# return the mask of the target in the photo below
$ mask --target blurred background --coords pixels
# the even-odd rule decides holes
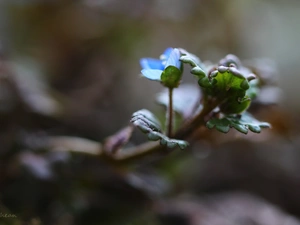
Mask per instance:
[[[232,224],[251,225],[300,224],[300,163],[299,110],[299,77],[300,2],[296,0],[184,0],[73,0],[0,0],[0,224],[78,224],[171,225]],[[128,124],[132,113],[142,108],[147,108],[156,113],[163,115],[162,107],[155,104],[155,94],[162,89],[160,84],[148,81],[140,77],[139,59],[143,57],[157,57],[168,47],[181,47],[197,55],[202,59],[216,62],[227,54],[235,54],[243,60],[265,58],[272,66],[265,68],[264,72],[272,76],[281,90],[264,96],[267,106],[253,111],[259,119],[272,123],[273,128],[258,135],[239,135],[232,131],[225,135],[212,130],[198,136],[187,151],[175,151],[165,157],[152,157],[124,164],[116,164],[93,156],[54,150],[44,145],[48,137],[68,136],[79,137],[99,142]],[[182,82],[187,83],[197,82],[187,73]],[[141,142],[143,137],[137,134],[133,141]],[[272,104],[279,99],[279,105]]]

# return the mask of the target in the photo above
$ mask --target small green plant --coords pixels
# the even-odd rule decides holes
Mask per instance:
[[[157,117],[150,110],[142,109],[132,114],[131,125],[123,129],[116,134],[106,139],[103,148],[103,152],[115,159],[125,159],[144,154],[164,147],[171,148],[178,147],[181,149],[186,149],[189,145],[185,139],[189,138],[197,128],[203,125],[210,129],[214,128],[220,132],[227,133],[231,127],[242,133],[247,134],[249,130],[256,133],[260,133],[262,128],[269,128],[270,124],[265,122],[261,122],[256,119],[247,111],[251,103],[258,95],[263,82],[260,79],[259,74],[254,74],[253,69],[245,67],[236,55],[228,55],[216,64],[201,61],[197,56],[179,48],[168,48],[164,52],[158,59],[148,58],[141,58],[140,63],[142,68],[141,73],[143,77],[153,81],[159,82],[167,89],[159,94],[157,98],[158,103],[164,105],[166,109],[165,127],[163,126]],[[121,150],[130,138],[132,131],[136,127],[147,135],[149,142],[141,145]],[[181,80],[185,66],[191,67],[190,73],[195,76],[198,81],[198,89],[191,85],[181,84]],[[175,112],[182,117],[179,123],[174,127],[176,117]]]

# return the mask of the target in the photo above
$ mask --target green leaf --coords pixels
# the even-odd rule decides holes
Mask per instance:
[[[220,60],[218,67],[211,67],[210,71],[207,75],[200,65],[200,62],[195,59],[192,55],[187,53],[187,54],[182,56],[180,60],[184,63],[190,64],[192,68],[190,72],[198,77],[198,83],[202,89],[204,95],[204,99],[207,99],[207,97],[211,97],[220,102],[219,107],[222,113],[227,114],[237,114],[241,113],[247,109],[250,105],[251,99],[255,97],[258,93],[257,82],[248,82],[255,79],[255,75],[247,68],[242,66],[241,62],[236,56],[232,55],[228,55],[223,59]]]
[[[209,120],[206,125],[210,129],[215,127],[218,131],[225,133],[227,133],[231,127],[235,128],[238,131],[242,133],[247,134],[249,130],[255,133],[259,133],[261,132],[261,128],[270,128],[271,126],[270,124],[265,122],[261,122],[255,119],[251,114],[247,113],[242,113],[244,114],[233,116],[234,115],[229,115],[222,118],[214,118]]]
[[[221,104],[220,105],[220,111],[225,114],[239,114],[248,109],[251,103],[251,99],[246,96],[247,97],[242,98],[242,99],[234,97],[229,98]]]
[[[152,141],[156,141],[160,140],[160,144],[163,145],[167,146],[169,148],[173,148],[177,146],[181,149],[185,149],[188,145],[188,142],[187,142],[183,140],[172,139],[161,133],[161,126],[157,118],[149,111],[145,109],[143,109],[134,113],[132,117],[131,122],[137,127],[144,133],[147,134],[148,139]]]
[[[229,97],[244,98],[247,89],[249,89],[249,85],[248,82],[245,77],[241,74],[239,70],[234,67],[231,67],[219,66],[214,72],[210,80],[212,84],[212,91],[213,95],[220,99],[224,99]]]
[[[192,116],[196,108],[197,104],[199,104],[201,95],[199,88],[195,85],[188,84],[185,84],[181,85],[177,88],[173,90],[173,107],[174,111],[175,111],[182,115],[183,118],[186,119]],[[169,91],[165,89],[160,93],[157,96],[157,101],[158,103],[166,106],[167,107],[169,103]]]
[[[210,120],[209,120],[206,125],[208,128],[212,129],[214,127],[219,131],[225,133],[227,133],[228,132],[230,128],[229,126],[229,122],[228,120],[223,118],[224,119],[220,119],[214,118]]]
[[[179,86],[182,75],[182,71],[178,68],[170,65],[166,68],[165,69],[162,73],[160,79],[162,84],[167,87],[170,88],[175,88]]]
[[[254,80],[250,82],[249,81],[250,87],[246,92],[246,95],[251,99],[253,100],[254,99],[257,97],[260,91],[259,86],[259,79],[256,79]]]
[[[198,65],[203,68],[203,65],[200,59],[195,55],[182,48],[178,48],[181,54],[182,55],[187,56],[191,59]]]
[[[205,77],[206,77],[206,74],[203,68],[201,68],[200,63],[193,55],[189,54],[188,54],[180,57],[180,61],[184,62],[182,63],[187,63],[191,65],[192,69],[191,68],[191,73],[193,74],[200,80]]]
[[[131,122],[145,133],[146,132],[153,131],[151,130],[161,132],[161,125],[159,121],[153,113],[146,109],[143,109],[133,113],[132,117]]]
[[[187,148],[189,144],[187,144],[189,143],[183,140],[180,140],[168,138],[168,137],[162,134],[160,134],[161,136],[160,144],[162,145],[166,145],[169,148],[173,148],[177,146],[181,149],[183,150],[183,149]]]
[[[220,102],[219,106],[222,113],[229,114],[234,114],[241,113],[247,109],[250,106],[251,100],[246,94],[246,91],[250,88],[249,83],[247,79],[235,66],[232,65],[228,67],[224,66],[220,66],[216,69],[210,72],[209,76],[203,78],[198,81],[199,85],[204,89],[204,93],[215,98]]]

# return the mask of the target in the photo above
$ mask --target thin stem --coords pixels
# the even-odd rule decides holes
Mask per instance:
[[[147,142],[133,147],[120,149],[115,154],[108,156],[104,153],[103,147],[100,143],[93,141],[81,138],[73,137],[54,137],[48,139],[47,143],[47,147],[54,149],[61,149],[67,151],[71,151],[88,154],[97,155],[104,157],[109,160],[110,159],[114,161],[128,161],[136,159],[158,152],[166,147],[162,146],[159,142]],[[217,107],[220,103],[220,101],[209,101],[209,103],[205,104],[201,112],[191,120],[184,124],[182,128],[175,133],[174,138],[183,139],[190,136],[200,125],[205,123],[205,121],[215,107]],[[169,89],[169,99],[170,103],[167,112],[167,125],[168,135],[171,136],[172,132],[173,114],[172,89]],[[165,155],[169,151],[162,151]]]
[[[114,156],[113,154],[113,159],[116,160],[120,161],[142,157],[148,154],[158,150],[162,148],[163,146],[160,145],[159,142],[147,142],[136,146],[120,150]]]
[[[173,88],[169,88],[169,103],[168,105],[166,118],[167,124],[167,136],[171,137],[172,136],[173,122]]]
[[[103,146],[101,143],[87,139],[83,138],[75,137],[61,136],[59,137],[50,137],[46,138],[45,144],[45,148],[48,148],[57,151],[73,152],[93,155],[97,155],[102,157],[106,157],[107,159],[111,159],[119,161],[124,161],[128,159],[133,159],[138,158],[163,148],[158,142],[148,142],[132,147],[125,148],[121,149],[114,154],[107,156],[104,152]]]
[[[114,155],[113,159],[119,161],[123,161],[140,158],[152,153],[160,150],[165,147],[159,144],[159,142],[146,142],[146,143],[126,149],[121,150],[116,153],[116,155]],[[178,130],[174,136],[175,138],[182,139],[187,137],[191,135],[199,126],[205,122],[205,118],[211,113],[213,109],[217,107],[220,102],[218,101],[212,101],[208,103],[210,104],[205,104],[205,105],[201,112],[193,119],[186,124],[179,130]],[[169,107],[167,111],[168,112],[167,116],[171,115],[171,120],[169,116],[168,118],[168,125],[173,123],[172,118],[173,111],[171,107]],[[169,95],[169,99],[171,103],[172,101],[172,96],[170,97]],[[170,95],[172,95],[172,90],[169,91]],[[167,127],[172,129],[172,125]],[[172,104],[168,105],[172,106]]]

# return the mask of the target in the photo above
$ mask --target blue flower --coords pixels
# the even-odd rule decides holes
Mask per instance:
[[[161,76],[165,69],[169,67],[169,66],[176,67],[179,71],[181,68],[181,61],[179,61],[180,55],[180,51],[176,48],[167,48],[161,56],[160,59],[148,58],[143,58],[140,60],[140,64],[142,68],[141,72],[143,76],[151,80],[161,81]]]
[[[140,64],[143,70],[144,69],[157,69],[162,70],[164,69],[164,65],[166,61],[169,57],[171,53],[173,50],[173,48],[167,48],[164,52],[160,57],[160,59],[148,58],[143,58],[140,60]]]

